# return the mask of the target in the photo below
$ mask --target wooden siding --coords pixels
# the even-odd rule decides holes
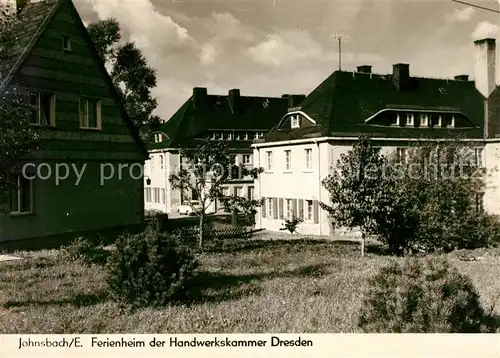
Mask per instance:
[[[44,91],[53,92],[56,96],[56,127],[52,129],[41,129],[52,133],[71,132],[71,135],[43,135],[42,149],[51,150],[61,150],[69,159],[74,153],[78,158],[82,158],[74,152],[84,152],[90,155],[89,160],[97,158],[106,159],[104,152],[137,152],[137,157],[140,161],[139,148],[133,139],[124,118],[122,118],[118,105],[113,98],[104,74],[101,70],[89,47],[81,33],[76,19],[68,5],[63,5],[56,14],[19,70],[16,79],[22,87]],[[79,112],[79,106],[78,102],[80,97],[97,98],[101,100],[101,130],[90,130],[92,135],[78,137],[77,133],[90,131],[80,129]],[[64,52],[62,46],[62,35],[70,36],[71,43],[71,52]],[[124,143],[123,136],[129,136],[131,140]]]

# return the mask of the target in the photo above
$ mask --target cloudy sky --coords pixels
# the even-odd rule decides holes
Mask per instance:
[[[445,0],[196,0],[75,0],[75,5],[86,23],[114,16],[120,23],[124,37],[135,42],[153,67],[157,69],[158,85],[154,93],[159,101],[158,114],[167,120],[189,97],[193,87],[207,87],[210,94],[226,94],[230,88],[240,88],[242,95],[279,96],[284,93],[307,94],[338,67],[338,46],[334,36],[343,36],[342,49],[342,68],[350,71],[363,64],[372,65],[374,73],[391,73],[393,63],[409,63],[412,76],[451,77],[458,74],[473,74],[473,39],[496,36],[500,15]],[[469,0],[475,4],[488,7],[498,7],[493,0]]]

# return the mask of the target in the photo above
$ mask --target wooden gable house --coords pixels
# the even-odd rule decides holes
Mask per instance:
[[[40,148],[31,158],[24,158],[21,165],[25,173],[20,173],[17,187],[12,189],[10,197],[10,212],[0,214],[0,242],[23,239],[35,239],[66,234],[75,234],[142,225],[144,218],[142,167],[148,154],[131,120],[127,115],[103,63],[94,46],[80,17],[71,0],[47,0],[34,2],[23,1],[23,8],[18,10],[20,24],[11,60],[2,63],[0,85],[3,92],[13,87],[29,96],[31,102],[37,109],[32,114],[30,122],[37,129],[40,139]]]

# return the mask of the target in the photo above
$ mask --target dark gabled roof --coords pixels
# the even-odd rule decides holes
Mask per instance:
[[[192,144],[194,139],[204,135],[211,131],[231,131],[266,132],[275,126],[288,111],[289,101],[286,97],[279,98],[247,96],[240,96],[235,99],[234,106],[228,96],[206,94],[202,98],[191,96],[169,120],[157,127],[156,131],[165,133],[169,138],[160,143],[149,143],[149,149],[160,148],[177,148],[186,147]],[[230,148],[249,148],[253,140],[236,140],[227,142]]]
[[[484,98],[476,88],[473,81],[439,79],[410,77],[409,87],[399,90],[392,81],[392,75],[381,75],[336,71],[325,80],[301,102],[302,111],[318,123],[314,128],[289,129],[274,127],[263,139],[267,142],[306,138],[310,136],[351,136],[364,134],[376,137],[403,138],[436,138],[451,137],[482,138],[484,121]],[[364,122],[378,112],[389,108],[403,110],[427,110],[462,113],[471,123],[470,127],[454,129],[394,127],[375,125]]]
[[[125,120],[130,132],[144,156],[148,157],[148,152],[133,122],[128,115],[122,103],[118,92],[113,82],[106,69],[103,61],[97,51],[72,1],[70,0],[45,0],[33,3],[28,2],[17,16],[19,21],[13,29],[16,39],[16,45],[12,48],[10,59],[1,62],[1,72],[0,89],[7,88],[21,67],[54,16],[63,4],[68,4],[71,11],[77,21],[77,25],[81,30],[81,34],[89,47],[91,53],[103,74],[104,78],[110,89],[111,93],[119,107],[122,116]]]

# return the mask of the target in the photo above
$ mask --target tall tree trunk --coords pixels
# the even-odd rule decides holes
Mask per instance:
[[[361,242],[361,256],[364,257],[365,255],[365,235],[366,234],[362,233]]]
[[[203,247],[204,228],[204,212],[200,213],[199,231],[199,248],[202,249]]]

